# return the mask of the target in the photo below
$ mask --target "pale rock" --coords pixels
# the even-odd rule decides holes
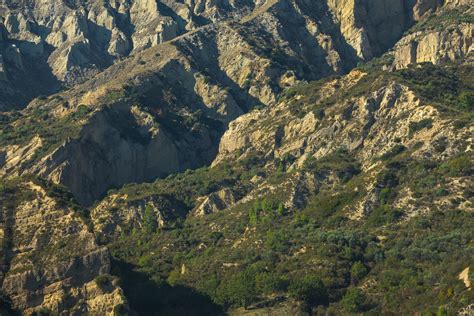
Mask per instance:
[[[404,68],[412,64],[427,62],[434,64],[438,64],[444,62],[458,60],[466,57],[473,52],[474,24],[462,24],[452,26],[440,31],[425,32],[412,34],[402,39],[395,48],[395,59],[394,64],[397,69]]]
[[[162,176],[178,171],[180,166],[177,148],[167,133],[161,129],[156,131],[153,135],[142,134],[143,142],[132,142],[122,137],[119,131],[111,119],[113,113],[105,111],[99,113],[91,119],[82,131],[80,139],[67,141],[44,159],[33,169],[41,175],[50,178],[67,186],[81,203],[90,204],[104,194],[110,187],[117,187],[130,182],[152,181],[158,176]]]
[[[229,189],[224,189],[217,192],[215,192],[207,196],[203,197],[198,200],[198,205],[192,213],[196,216],[204,216],[209,214],[216,213],[230,207],[231,206],[236,203],[236,197],[234,193]]]
[[[10,251],[13,255],[9,259],[9,265],[2,283],[2,292],[11,298],[13,308],[20,310],[26,315],[30,315],[36,310],[42,307],[47,309],[56,314],[62,314],[71,310],[66,306],[74,306],[72,310],[102,314],[107,310],[121,304],[126,305],[122,292],[117,286],[111,284],[111,293],[105,293],[97,290],[93,291],[94,278],[102,274],[108,274],[110,270],[110,259],[106,249],[97,245],[93,234],[89,232],[87,226],[72,209],[57,203],[54,199],[49,197],[43,188],[29,181],[20,190],[30,192],[30,198],[20,203],[15,209],[7,210],[0,208],[9,217],[13,217],[10,238],[12,243]]]
[[[91,216],[94,227],[94,231],[104,239],[113,238],[119,236],[125,229],[129,230],[133,228],[141,229],[143,226],[144,213],[146,208],[151,208],[155,214],[157,228],[164,227],[168,220],[167,218],[173,211],[165,200],[159,197],[151,197],[145,200],[137,201],[128,201],[127,196],[111,195],[91,210]]]
[[[116,57],[126,56],[130,51],[131,49],[131,44],[129,40],[125,34],[121,32],[116,29],[112,30],[112,34],[108,50],[108,53],[113,56]]]
[[[26,145],[22,146],[14,145],[6,147],[4,153],[4,158],[0,160],[0,175],[3,174],[12,173],[20,167],[22,163],[26,162],[33,157],[37,150],[42,147],[42,141],[40,137],[36,136]],[[2,150],[0,150],[0,158],[1,156]]]

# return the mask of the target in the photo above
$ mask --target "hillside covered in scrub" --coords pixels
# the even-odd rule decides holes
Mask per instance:
[[[474,115],[473,3],[469,0],[411,1],[319,1],[293,0],[193,2],[142,0],[94,1],[7,1],[0,6],[0,314],[11,315],[464,315],[474,314]]]

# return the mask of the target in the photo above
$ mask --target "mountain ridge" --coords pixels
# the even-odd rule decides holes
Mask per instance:
[[[306,1],[233,2],[230,9],[223,2],[191,4],[141,1],[89,2],[86,22],[81,3],[47,2],[65,18],[45,24],[0,12],[7,26],[0,34],[0,51],[4,58],[1,87],[20,89],[9,96],[0,95],[5,110],[26,105],[26,109],[0,112],[0,181],[2,302],[23,313],[82,314],[88,312],[108,315],[174,313],[242,314],[395,313],[406,313],[469,310],[473,293],[456,277],[472,263],[472,113],[473,101],[472,61],[473,13],[470,1],[332,1],[317,3]],[[32,29],[42,27],[49,40],[59,40],[47,62],[57,83],[57,93],[12,105],[9,98],[22,89],[31,90],[26,80],[22,87],[11,74],[19,67],[26,75],[33,69],[20,43],[27,44],[37,36]],[[120,33],[91,54],[97,32],[86,32],[79,25],[101,20],[107,30],[121,29],[132,50],[104,62],[105,67],[96,67],[87,59],[82,67],[79,59],[119,48]],[[110,11],[128,20],[133,9],[144,30],[128,31]],[[73,37],[61,38],[60,32],[72,30]],[[156,23],[170,27],[150,31]],[[63,78],[65,68],[76,81]],[[138,44],[148,41],[151,47],[142,50]],[[305,293],[307,285],[315,295]],[[28,98],[39,96],[35,90]]]

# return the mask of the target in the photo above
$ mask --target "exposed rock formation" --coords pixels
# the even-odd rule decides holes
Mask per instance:
[[[37,72],[36,80],[23,82],[19,73],[19,79],[10,78],[10,95],[26,94],[21,99],[10,97],[10,103],[17,102],[16,106],[23,106],[26,101],[39,94],[49,94],[60,89],[60,84],[71,86],[83,81],[122,58],[175,38],[185,33],[222,20],[232,18],[246,24],[254,20],[259,21],[255,26],[258,37],[274,40],[266,44],[262,51],[272,51],[274,57],[283,58],[282,52],[277,52],[275,43],[279,43],[280,48],[287,47],[305,58],[306,63],[311,63],[311,59],[316,59],[320,65],[327,63],[331,69],[320,69],[315,76],[320,76],[329,71],[338,71],[349,68],[359,61],[367,60],[384,52],[395,43],[413,22],[440,6],[439,1],[416,1],[410,5],[401,0],[388,1],[332,1],[317,3],[287,0],[258,2],[248,1],[238,1],[229,3],[200,1],[185,3],[173,1],[158,2],[154,0],[118,1],[91,1],[70,3],[57,1],[36,1],[28,5],[20,5],[18,1],[10,1],[0,4],[0,14],[6,28],[0,27],[0,42],[6,39],[18,47],[18,52],[26,62],[26,73]],[[303,44],[299,49],[295,42]],[[47,79],[48,84],[40,83]],[[329,15],[334,14],[333,20]]]
[[[356,70],[344,75],[359,63],[381,55],[394,46],[387,70],[424,62],[439,64],[448,61],[468,62],[472,52],[473,25],[468,18],[453,24],[448,13],[470,1],[404,0],[323,1],[295,0],[243,1],[157,1],[153,0],[59,1],[40,0],[25,3],[13,0],[0,3],[0,111],[23,106],[36,96],[59,92],[55,95],[38,97],[20,112],[0,113],[0,177],[14,183],[13,188],[0,186],[1,231],[1,290],[12,302],[12,307],[28,314],[45,307],[54,314],[114,314],[114,310],[128,307],[115,278],[105,276],[111,271],[108,250],[97,243],[91,229],[104,243],[143,227],[145,219],[158,229],[191,213],[190,219],[204,222],[208,214],[219,215],[268,196],[278,196],[279,204],[270,211],[280,215],[307,206],[309,196],[333,188],[356,191],[358,201],[340,211],[347,221],[362,221],[380,205],[379,196],[385,184],[376,176],[388,168],[382,161],[395,150],[408,151],[413,159],[430,159],[440,164],[472,149],[473,125],[462,117],[457,121],[426,100],[406,82],[377,68],[374,73]],[[155,188],[130,198],[125,188],[107,196],[108,190],[145,182],[213,163],[214,168],[228,162],[245,164],[248,158],[258,159],[262,169],[250,178],[240,175],[221,187],[198,193],[192,203]],[[472,210],[470,176],[448,178],[451,187],[429,201],[417,201],[414,192],[405,186],[392,205],[402,210],[404,219],[456,204],[457,210]],[[104,197],[84,219],[71,195],[27,178],[32,174],[66,186],[82,205],[89,206]],[[350,156],[332,170],[318,164],[322,159],[338,159],[340,151]],[[239,249],[253,230],[249,227],[233,245]],[[304,82],[333,75],[343,76],[309,85]],[[346,181],[361,173],[364,182],[346,185]],[[429,23],[431,17],[447,23],[442,29]],[[233,182],[245,182],[245,189],[234,191]],[[418,20],[420,28],[404,33]],[[182,265],[186,275],[194,268]],[[298,308],[282,306],[284,312]]]
[[[91,216],[95,232],[100,236],[102,240],[111,240],[126,232],[132,231],[134,229],[140,230],[143,229],[143,220],[147,211],[154,214],[153,218],[156,222],[156,228],[163,228],[170,221],[180,215],[181,211],[178,207],[176,201],[171,201],[162,196],[153,196],[144,200],[130,201],[127,196],[117,195],[110,195],[95,207],[91,210]]]
[[[322,108],[323,116],[317,110],[310,111],[304,110],[306,102],[300,94],[271,108],[251,112],[232,122],[221,140],[218,155],[213,164],[215,166],[225,161],[233,161],[257,155],[272,162],[274,158],[281,159],[292,156],[294,163],[287,168],[301,168],[309,157],[321,159],[343,148],[360,162],[363,171],[369,175],[380,171],[380,166],[376,161],[385,154],[389,154],[397,145],[406,148],[419,147],[412,155],[416,157],[442,160],[459,154],[463,149],[463,139],[469,139],[473,126],[467,126],[461,129],[453,126],[453,122],[442,117],[438,109],[419,100],[415,93],[405,86],[392,82],[368,95],[337,102],[327,109]],[[310,99],[317,104],[342,89],[346,89],[364,82],[364,74],[355,71],[341,80],[334,80],[318,88],[318,99]],[[359,219],[368,214],[376,204],[379,191],[375,178],[371,178],[365,188],[367,194],[356,207],[350,205],[353,214],[348,215],[354,219]],[[405,210],[407,216],[412,216],[421,210],[420,205],[414,206],[415,198],[404,198],[397,202],[400,208]],[[288,191],[286,183],[280,185],[280,190],[284,187],[286,192],[294,192],[288,196],[288,205],[295,205],[291,200],[298,199],[298,191],[307,190],[296,177],[291,185],[293,189]],[[452,193],[467,192],[470,182],[461,178]],[[413,133],[412,125],[424,120],[434,122],[432,126]],[[296,118],[290,109],[296,106],[303,107],[298,111],[306,111],[306,116]],[[459,197],[468,203],[461,208],[468,210],[474,206],[463,197]],[[442,152],[436,151],[437,145],[440,141],[444,142]],[[435,205],[443,205],[445,199],[440,199]],[[324,177],[316,180],[319,184],[328,178]],[[258,188],[263,188],[266,184],[259,183]],[[309,191],[314,191],[314,185],[310,185]]]
[[[109,273],[110,263],[107,249],[96,244],[94,235],[89,230],[86,224],[71,207],[65,205],[63,201],[50,197],[45,188],[33,182],[26,182],[2,195],[1,217],[2,245],[1,257],[3,265],[1,278],[2,292],[10,298],[13,309],[22,311],[26,316],[41,308],[56,314],[73,314],[92,313],[113,315],[113,307],[126,304],[120,288],[113,284],[109,284],[107,289],[100,289],[94,280],[97,276]]]
[[[228,189],[223,189],[223,190],[216,192],[204,197],[202,197],[198,203],[198,207],[192,212],[198,216],[202,216],[218,212],[230,207],[236,202],[236,198],[234,193]]]
[[[63,139],[62,145],[46,157],[34,157],[37,163],[26,171],[20,168],[19,172],[34,172],[66,185],[82,203],[90,204],[103,195],[108,189],[132,182],[150,181],[161,176],[210,163],[216,152],[219,138],[227,123],[258,104],[272,104],[283,89],[301,79],[315,79],[335,73],[341,73],[353,66],[358,58],[364,59],[380,53],[390,43],[369,35],[377,32],[378,22],[373,20],[364,29],[369,41],[375,48],[368,47],[370,54],[359,57],[348,48],[355,47],[347,35],[341,36],[335,29],[334,21],[327,18],[327,9],[322,3],[312,7],[306,2],[281,1],[268,3],[259,13],[246,16],[239,22],[222,22],[206,26],[170,42],[159,45],[111,67],[91,80],[61,95],[62,101],[32,102],[29,110],[33,111],[38,108],[47,109],[61,117],[73,111],[81,104],[97,107],[105,103],[112,105],[96,112],[79,126],[78,139]],[[66,31],[60,26],[52,27],[65,32],[64,37],[72,39],[56,46],[65,48],[56,50],[49,56],[57,71],[72,67],[80,73],[86,69],[91,57],[97,56],[100,64],[100,56],[96,54],[97,39],[85,36],[89,27],[79,11],[64,23],[72,27]],[[144,10],[156,2],[136,2],[130,11],[134,19],[155,21],[156,17],[148,16],[155,11]],[[20,27],[29,28],[23,18],[9,18],[8,30],[13,31]],[[149,123],[139,123],[143,119],[133,117],[132,108],[138,102],[143,112]],[[106,14],[101,19],[100,25],[113,27],[114,23]],[[369,10],[381,10],[383,18],[389,11],[371,4]],[[393,11],[404,21],[406,13],[403,8]],[[407,27],[408,23],[401,23],[393,33],[397,34]],[[335,6],[334,10],[354,14],[353,10]],[[49,39],[53,44],[58,40],[50,33]],[[179,120],[171,119],[171,113],[177,113]],[[122,137],[132,131],[135,136]],[[207,123],[195,125],[204,118]],[[340,13],[339,19],[347,20]],[[181,137],[175,137],[178,129]],[[59,53],[65,56],[56,58]]]
[[[452,142],[456,142],[469,134],[469,130],[454,131],[448,121],[440,120],[438,110],[427,104],[422,104],[415,94],[406,87],[393,82],[367,96],[360,97],[349,102],[344,102],[325,110],[324,119],[318,119],[312,111],[301,118],[288,119],[288,107],[299,99],[297,95],[293,101],[284,101],[277,106],[260,111],[254,111],[240,117],[231,123],[228,129],[221,139],[219,153],[213,164],[217,164],[222,161],[246,156],[249,151],[262,153],[266,157],[282,157],[289,153],[298,158],[310,155],[319,158],[341,147],[345,148],[356,153],[367,169],[371,166],[374,156],[383,154],[399,143],[408,146],[427,139],[434,140],[438,137],[449,135]],[[320,90],[328,93],[319,97],[323,100],[335,93],[334,86],[340,87],[345,84],[351,86],[364,79],[364,75],[355,71],[348,76],[357,79],[346,82],[337,80],[327,84]],[[409,126],[414,122],[430,118],[440,124],[418,134],[412,135]],[[427,144],[420,150],[419,155],[433,147]],[[273,131],[266,129],[261,128],[262,125],[272,126]],[[284,110],[287,115],[281,115]]]
[[[396,68],[404,68],[410,65],[418,63],[429,62],[435,64],[462,59],[467,57],[473,53],[474,24],[465,24],[452,25],[446,29],[440,30],[436,30],[429,32],[418,32],[405,37],[399,42],[395,48],[395,59],[394,64]]]

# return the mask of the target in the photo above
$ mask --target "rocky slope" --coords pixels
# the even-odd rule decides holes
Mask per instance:
[[[185,3],[173,1],[158,2],[154,0],[120,1],[33,1],[26,5],[18,1],[5,1],[0,6],[0,43],[1,67],[2,107],[22,106],[32,98],[41,94],[46,95],[58,90],[63,86],[71,86],[86,79],[123,58],[172,39],[185,33],[222,20],[246,21],[258,17],[265,33],[278,40],[280,49],[287,46],[300,54],[305,54],[307,63],[311,58],[327,59],[330,67],[335,68],[379,55],[393,45],[415,20],[437,9],[443,3],[435,1],[364,1],[357,4],[353,1],[329,1],[315,4],[307,1],[256,1],[208,2],[201,1]],[[300,37],[298,43],[304,45],[299,48],[285,38],[284,32],[291,32]],[[300,25],[302,32],[290,25],[293,21]]]
[[[358,10],[380,11],[381,18],[388,18],[389,10],[370,6],[354,6],[352,10],[329,3],[313,6],[304,2],[283,1],[267,3],[253,13],[238,20],[214,23],[133,56],[120,62],[86,82],[58,95],[33,101],[18,119],[7,118],[7,131],[35,117],[43,125],[36,132],[41,140],[41,146],[33,146],[33,132],[22,136],[6,132],[3,172],[7,174],[36,173],[67,186],[82,204],[90,204],[104,195],[107,190],[127,183],[148,181],[172,173],[209,164],[216,154],[220,136],[226,128],[226,124],[255,106],[274,103],[279,93],[288,86],[305,79],[316,79],[333,74],[343,73],[357,62],[379,54],[391,45],[420,13],[419,4],[414,7],[400,4],[394,12],[400,16],[400,23],[388,27],[394,39],[372,37],[382,26],[379,22],[364,19],[366,25],[360,29],[366,41],[351,37],[342,17],[350,13],[356,23]],[[7,161],[19,159],[26,162],[10,167]],[[48,135],[52,125],[61,128],[52,137]],[[370,53],[366,57],[359,48],[363,46]],[[69,125],[67,131],[61,130],[64,124]],[[471,34],[466,34],[467,43]]]
[[[461,312],[474,298],[459,276],[472,262],[472,253],[468,245],[473,236],[469,228],[473,223],[472,103],[465,104],[461,96],[472,92],[472,62],[463,62],[448,66],[422,66],[394,72],[380,71],[387,65],[379,65],[375,68],[354,70],[346,76],[298,86],[288,90],[276,105],[248,113],[233,121],[221,140],[219,152],[211,167],[158,180],[151,184],[127,185],[102,201],[91,213],[93,225],[118,258],[134,264],[153,278],[166,278],[170,284],[191,286],[210,296],[214,302],[227,307],[245,306],[232,312],[253,314],[286,313],[290,309],[302,315],[314,314],[318,312],[369,311],[382,314],[400,312],[408,314],[445,308]],[[312,312],[295,304],[291,284],[311,272],[321,276],[328,288],[329,302],[320,301]],[[364,300],[348,304],[342,297],[355,290]],[[143,312],[152,310],[149,301],[132,298],[132,306],[141,306]],[[363,261],[364,278],[354,282],[354,268]],[[159,222],[151,230],[145,219],[150,217]],[[144,247],[132,248],[128,245],[142,242]],[[266,290],[260,282],[269,282],[271,290]],[[410,282],[417,282],[417,288],[407,289]],[[379,297],[380,292],[391,293],[389,297]],[[450,287],[453,296],[444,296]],[[282,285],[290,278],[289,288]],[[417,241],[412,241],[412,234],[417,234]],[[434,278],[424,279],[427,272]],[[173,219],[167,212],[178,215]]]
[[[79,208],[68,201],[69,196],[59,188],[34,179],[23,181],[16,180],[1,183],[1,241],[2,245],[1,258],[2,266],[0,282],[2,294],[8,298],[10,306],[16,310],[21,310],[26,316],[39,311],[60,314],[77,315],[86,313],[112,315],[121,308],[125,309],[127,304],[121,290],[108,274],[110,273],[110,261],[107,249],[97,245],[95,238],[84,219],[80,217]]]
[[[28,4],[17,1],[4,1],[0,6],[2,54],[6,63],[7,79],[14,82],[10,88],[21,88],[20,92],[28,92],[29,85],[20,86],[15,79],[25,77],[24,72],[40,71],[39,79],[50,77],[67,86],[84,80],[123,57],[153,46],[206,24],[243,12],[251,10],[254,4],[243,2],[227,3],[216,3],[194,2],[189,4],[173,1],[158,2],[153,0],[125,1],[33,1]],[[58,86],[36,84],[37,92],[46,94]],[[30,93],[27,97],[35,96]]]
[[[471,264],[472,184],[472,6],[470,1],[332,1],[314,2],[302,0],[208,2],[138,1],[31,1],[27,4],[12,0],[0,3],[0,109],[27,107],[20,111],[0,112],[0,208],[2,212],[2,298],[14,309],[28,313],[49,311],[55,314],[122,314],[130,307],[139,314],[198,313],[219,314],[224,308],[238,313],[308,313],[308,306],[294,284],[305,274],[322,276],[328,295],[320,301],[324,312],[351,311],[343,297],[355,290],[369,300],[359,308],[380,313],[430,311],[446,306],[454,310],[467,309],[472,295],[457,276]],[[350,268],[355,265],[367,273],[356,278]],[[382,298],[376,293],[391,293]]]

